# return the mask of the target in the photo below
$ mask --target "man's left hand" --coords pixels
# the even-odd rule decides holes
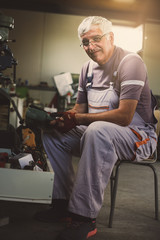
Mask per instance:
[[[78,125],[79,125],[75,117],[75,113],[73,112],[71,112],[67,111],[69,112],[64,112],[62,116],[56,120],[55,129],[56,129],[62,133],[65,133],[76,127]]]

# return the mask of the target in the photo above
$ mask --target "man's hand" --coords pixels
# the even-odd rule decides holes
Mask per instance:
[[[62,116],[55,120],[51,122],[52,126],[53,124],[55,128],[56,129],[62,133],[65,133],[76,127],[78,125],[79,125],[75,117],[75,113],[71,112],[64,112],[62,115]]]

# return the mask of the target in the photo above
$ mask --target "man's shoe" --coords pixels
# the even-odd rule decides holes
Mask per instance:
[[[61,233],[56,239],[57,240],[84,240],[89,239],[87,238],[94,236],[97,232],[96,223],[95,219],[94,221],[85,222],[81,222],[73,221],[68,225],[67,229],[66,229],[62,232]]]
[[[67,209],[68,205],[68,201],[64,200],[53,200],[53,202],[52,207],[46,210],[38,212],[34,215],[34,218],[39,221],[46,222],[69,222],[71,221],[71,217],[68,216],[68,212]]]

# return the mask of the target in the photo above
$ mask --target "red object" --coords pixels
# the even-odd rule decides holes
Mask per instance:
[[[3,152],[1,153],[0,154],[0,168],[4,168],[5,166],[5,164],[8,160],[8,153],[4,152]]]
[[[55,128],[62,133],[65,133],[76,127],[78,124],[79,126],[79,124],[76,119],[75,117],[75,113],[71,112],[64,112],[62,116],[56,120],[57,124],[56,122]]]

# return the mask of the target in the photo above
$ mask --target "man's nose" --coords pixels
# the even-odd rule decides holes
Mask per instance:
[[[95,47],[95,45],[91,40],[88,45],[88,49],[94,49]]]

